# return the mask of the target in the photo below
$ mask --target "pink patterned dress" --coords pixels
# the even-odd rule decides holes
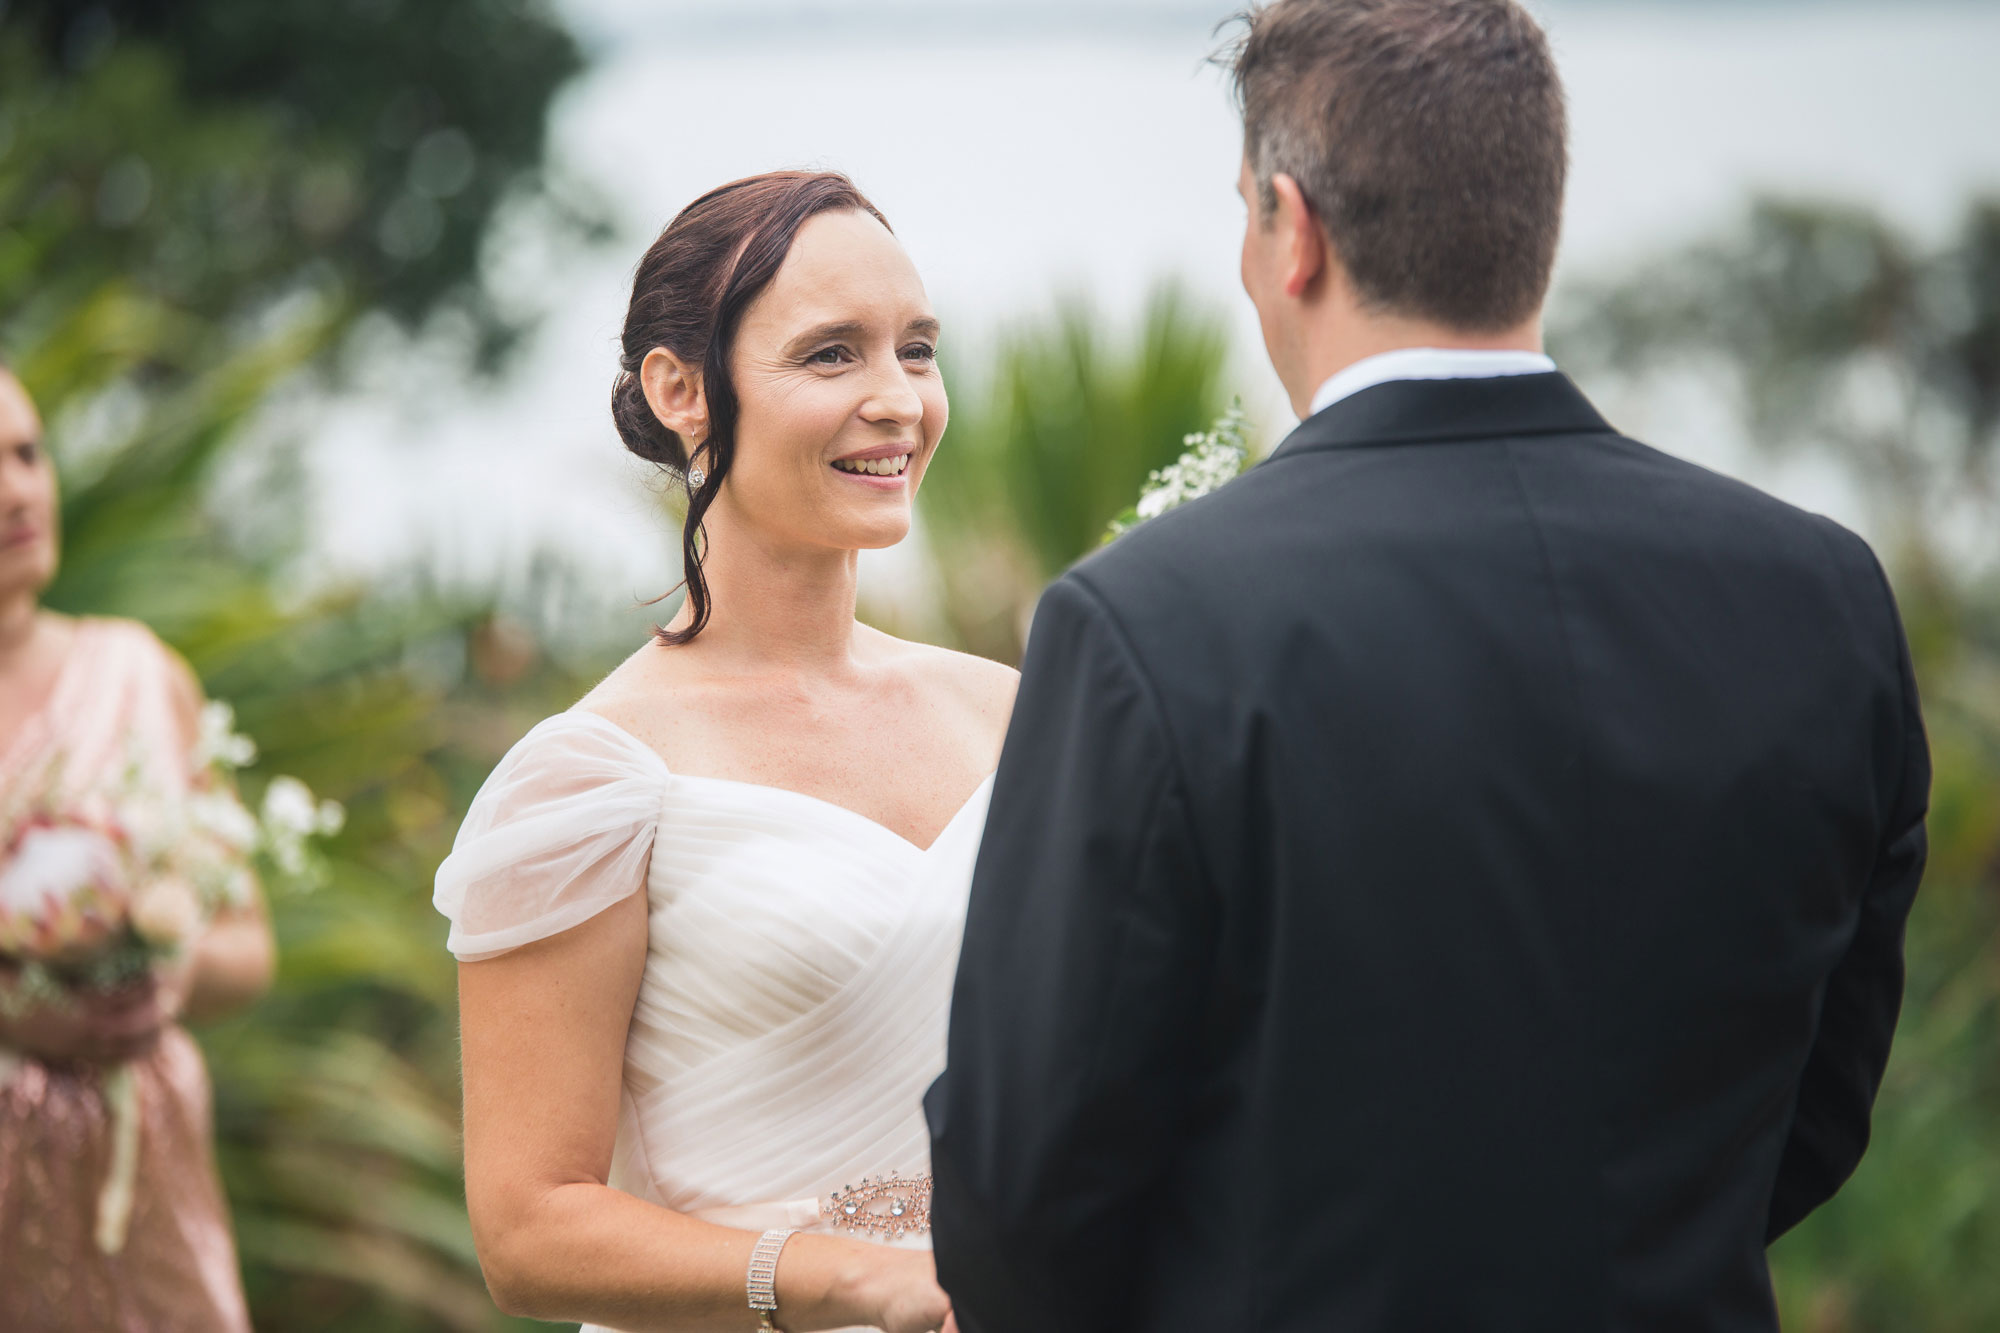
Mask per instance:
[[[0,1048],[0,1330],[46,1333],[249,1333],[226,1204],[212,1163],[210,1090],[200,1052],[184,1030],[175,1025],[151,1054],[133,1063],[140,1120],[136,1189],[125,1245],[115,1256],[101,1253],[94,1239],[96,1201],[110,1162],[110,1124],[98,1070],[51,1067]],[[47,705],[11,736],[0,737],[0,809],[11,808],[22,784],[42,783],[59,757],[62,793],[79,798],[119,782],[133,756],[141,756],[145,780],[179,791],[190,782],[190,762],[174,703],[176,663],[150,631],[131,621],[83,620]]]

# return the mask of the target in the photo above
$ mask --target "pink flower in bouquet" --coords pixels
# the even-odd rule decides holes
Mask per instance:
[[[124,859],[114,835],[91,825],[34,817],[19,824],[0,857],[0,952],[50,959],[85,953],[106,941],[123,922],[128,889]]]

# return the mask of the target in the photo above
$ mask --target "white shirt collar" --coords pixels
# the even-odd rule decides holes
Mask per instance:
[[[1333,375],[1322,384],[1312,399],[1308,417],[1364,389],[1395,380],[1483,378],[1553,372],[1557,366],[1547,355],[1517,350],[1459,349],[1415,347],[1398,349],[1364,358]]]

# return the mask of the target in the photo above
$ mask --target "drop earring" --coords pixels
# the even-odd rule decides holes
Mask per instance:
[[[706,474],[697,463],[689,467],[686,474],[686,482],[690,491],[699,490],[706,480]]]

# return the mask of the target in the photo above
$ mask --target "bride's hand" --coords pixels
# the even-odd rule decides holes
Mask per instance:
[[[950,1300],[937,1282],[934,1259],[928,1250],[901,1250],[884,1248],[881,1255],[886,1261],[877,1267],[872,1276],[877,1285],[873,1302],[876,1312],[873,1324],[889,1333],[936,1333],[946,1325],[951,1313]]]

